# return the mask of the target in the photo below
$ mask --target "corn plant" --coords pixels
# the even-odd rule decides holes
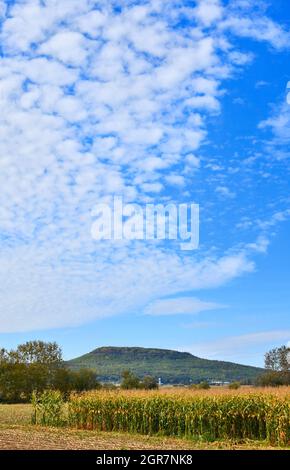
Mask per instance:
[[[207,440],[226,439],[248,439],[267,440],[273,444],[285,445],[290,443],[290,397],[258,393],[214,395],[181,395],[137,392],[133,393],[125,392],[95,392],[71,396],[68,405],[68,421],[71,426],[83,429],[94,429],[102,431],[121,431],[133,433],[155,434],[184,437]]]
[[[51,390],[47,390],[39,394],[34,392],[32,396],[32,404],[33,408],[32,421],[33,424],[38,424],[48,426],[60,426],[65,423],[64,414],[64,403],[62,395],[59,391]]]

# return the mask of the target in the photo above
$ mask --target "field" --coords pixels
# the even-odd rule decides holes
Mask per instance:
[[[167,436],[153,433],[141,435],[132,428],[130,433],[114,429],[110,431],[95,429],[83,429],[95,426],[88,425],[86,420],[82,422],[82,426],[76,423],[70,427],[56,427],[36,425],[31,425],[31,417],[33,413],[32,405],[0,405],[0,449],[104,449],[108,450],[115,449],[123,450],[128,449],[197,449],[290,449],[287,444],[271,443],[266,439],[259,439],[243,437],[227,438],[223,437],[213,440],[206,435],[193,436],[189,437]],[[158,396],[161,400],[165,399],[174,404],[194,399],[225,400],[246,399],[257,396],[257,390],[247,387],[234,391],[220,388],[206,391],[194,391],[186,389],[163,389],[158,392]],[[157,393],[139,392],[114,393],[98,393],[97,397],[113,407],[115,400],[120,398],[136,402],[152,399]],[[258,394],[262,400],[277,400],[281,403],[289,402],[289,388],[284,388],[259,390]],[[289,413],[284,414],[284,426],[286,418],[286,428],[289,424]],[[78,398],[75,400],[93,398],[92,394],[86,395],[82,398]],[[65,413],[67,413],[67,405],[65,405]]]

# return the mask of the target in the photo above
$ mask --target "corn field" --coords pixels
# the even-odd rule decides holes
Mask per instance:
[[[93,429],[103,431],[110,431],[160,435],[193,438],[201,438],[209,441],[219,439],[231,439],[240,438],[245,439],[266,440],[273,444],[285,445],[290,444],[290,398],[259,394],[213,396],[190,396],[153,394],[143,395],[145,394],[105,393],[91,393],[78,396],[72,396],[68,405],[68,419],[71,426],[83,429]]]

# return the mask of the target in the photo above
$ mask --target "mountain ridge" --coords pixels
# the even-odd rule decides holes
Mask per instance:
[[[197,383],[203,380],[214,381],[233,381],[238,380],[244,383],[253,383],[259,375],[263,372],[263,368],[239,364],[231,362],[206,359],[195,356],[190,353],[167,349],[154,348],[132,347],[103,346],[93,350],[90,352],[66,362],[69,368],[76,370],[85,367],[96,370],[99,380],[106,382],[119,382],[123,371],[128,369],[141,378],[146,375],[150,375],[161,379],[164,384],[184,384]]]

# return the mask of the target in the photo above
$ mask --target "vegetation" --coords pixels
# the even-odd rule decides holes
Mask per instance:
[[[240,382],[236,382],[238,381],[234,382],[233,382],[229,384],[228,388],[231,390],[236,390],[240,388],[241,386]]]
[[[154,434],[212,441],[220,439],[240,439],[267,440],[270,444],[285,445],[290,442],[290,400],[289,395],[278,395],[266,393],[234,392],[222,394],[209,394],[205,391],[182,393],[162,393],[139,391],[116,392],[89,392],[82,394],[74,394],[70,398],[65,416],[58,418],[61,424],[64,418],[70,426],[82,429],[115,432],[124,432],[153,435]],[[53,415],[46,406],[44,411],[46,415],[45,420],[40,412],[36,413],[36,422],[43,423],[47,422],[47,416]],[[55,396],[56,404],[53,403],[53,396],[50,396],[50,407],[58,407],[59,397]],[[48,399],[45,395],[44,401]]]
[[[266,372],[257,378],[257,384],[261,386],[277,386],[290,385],[290,348],[285,346],[278,347],[271,350],[265,354],[265,366]]]
[[[89,368],[98,372],[98,376],[100,381],[120,382],[123,370],[129,369],[137,377],[142,378],[148,375],[162,379],[163,384],[185,384],[198,383],[202,381],[220,380],[223,381],[239,381],[245,384],[254,383],[257,378],[263,371],[263,369],[226,362],[209,360],[199,358],[187,353],[170,350],[126,347],[102,347],[80,357],[67,362],[67,365],[73,370],[77,370],[84,367]]]
[[[210,386],[208,382],[204,381],[203,381],[198,384],[197,385],[197,389],[204,390],[210,389]]]
[[[272,371],[268,371],[257,378],[257,385],[266,387],[271,386],[279,386],[290,385],[290,372]]]
[[[39,392],[49,389],[53,389],[58,390],[67,396],[72,391],[82,391],[95,389],[101,386],[96,380],[96,374],[94,371],[81,369],[77,371],[71,371],[63,364],[61,350],[56,343],[45,343],[41,341],[32,341],[18,346],[16,350],[7,351],[3,348],[0,352],[0,400],[3,402],[25,402],[30,401],[33,391]]]
[[[32,409],[31,405],[27,404],[0,404],[0,450],[33,450],[44,449],[49,450],[53,449],[74,450],[126,450],[137,449],[141,450],[145,449],[162,450],[172,449],[189,450],[198,450],[202,449],[217,450],[224,449],[228,450],[269,449],[280,449],[280,447],[274,447],[263,441],[242,439],[220,440],[212,442],[207,442],[197,439],[184,439],[173,437],[155,436],[114,432],[103,432],[91,430],[75,429],[67,427],[49,427],[30,425]]]
[[[290,348],[284,345],[278,348],[275,348],[271,350],[265,354],[265,369],[276,371],[285,372],[290,371]]]
[[[129,370],[125,370],[124,372],[123,370],[122,377],[121,388],[126,390],[135,389],[142,389],[149,390],[156,389],[158,388],[158,384],[156,379],[150,376],[146,376],[141,380]]]

